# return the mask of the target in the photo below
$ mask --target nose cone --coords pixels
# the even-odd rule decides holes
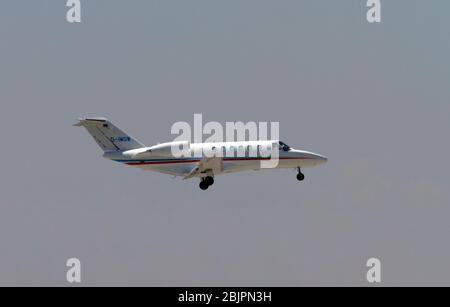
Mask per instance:
[[[328,160],[328,158],[322,155],[316,154],[315,155],[315,159],[317,160],[318,164],[323,164],[327,162]]]
[[[316,153],[312,153],[312,152],[308,154],[309,158],[313,160],[314,165],[318,165],[326,163],[328,159],[324,156]]]
[[[301,159],[307,159],[307,161],[313,165],[318,165],[326,163],[328,160],[328,158],[324,156],[313,152],[301,150],[290,150],[291,153],[296,156],[301,156]]]

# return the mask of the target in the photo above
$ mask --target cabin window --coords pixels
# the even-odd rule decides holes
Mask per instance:
[[[230,146],[230,153],[232,157],[235,157],[235,147],[234,146]]]
[[[251,151],[251,147],[249,144],[247,147],[247,157],[251,157],[252,156]]]
[[[241,157],[245,156],[245,151],[244,146],[240,145],[238,148],[238,153],[239,157]]]

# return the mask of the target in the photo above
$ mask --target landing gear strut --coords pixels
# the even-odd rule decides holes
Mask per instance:
[[[298,181],[303,181],[305,177],[303,173],[302,173],[300,168],[298,168],[298,172],[297,177],[296,175]]]
[[[208,189],[208,187],[214,184],[214,178],[212,176],[208,176],[206,177],[201,179],[201,181],[199,185],[200,189],[204,190]]]

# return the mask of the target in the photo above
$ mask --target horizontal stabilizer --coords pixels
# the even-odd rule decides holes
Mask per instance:
[[[130,136],[125,132],[120,129],[111,123],[108,119],[101,117],[95,117],[93,118],[85,118],[79,119],[78,123],[74,124],[74,126],[81,127],[85,127],[94,139],[99,146],[106,152],[113,151],[123,151],[145,147],[142,143]]]

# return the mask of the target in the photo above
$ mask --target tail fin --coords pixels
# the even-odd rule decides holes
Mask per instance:
[[[73,126],[80,126],[85,127],[97,143],[105,152],[110,151],[124,151],[144,147],[144,145],[114,125],[109,121],[105,118],[87,118],[78,120],[80,121]]]

